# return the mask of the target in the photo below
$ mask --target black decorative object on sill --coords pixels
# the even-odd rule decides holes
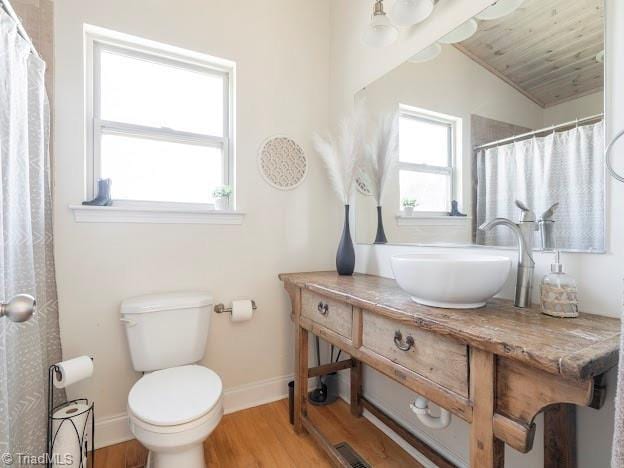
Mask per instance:
[[[350,206],[345,204],[345,219],[343,231],[336,255],[336,268],[339,275],[350,276],[353,274],[355,265],[355,252],[350,232],[349,213]]]
[[[384,229],[383,225],[382,210],[382,206],[377,206],[377,220],[378,222],[376,236],[374,243],[377,244],[386,244],[387,240]]]
[[[449,214],[450,216],[459,217],[465,217],[468,215],[461,213],[458,209],[458,202],[454,199],[451,203],[451,210]]]
[[[112,206],[111,189],[112,181],[109,177],[108,179],[98,179],[98,188],[97,195],[93,200],[87,201],[82,202],[82,205],[91,206]]]

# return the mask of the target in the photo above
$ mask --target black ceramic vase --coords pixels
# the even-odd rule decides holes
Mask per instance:
[[[375,241],[373,242],[376,244],[386,244],[387,240],[384,229],[383,225],[382,212],[382,207],[377,205],[377,219],[378,223]]]
[[[353,275],[355,264],[355,252],[350,232],[349,217],[349,205],[345,205],[345,220],[342,234],[336,256],[336,268],[339,275],[348,276]]]

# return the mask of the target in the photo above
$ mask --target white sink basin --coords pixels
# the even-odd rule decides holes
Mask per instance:
[[[412,254],[393,256],[391,260],[392,268],[397,282],[401,288],[411,295],[414,301],[429,306],[445,308],[471,309],[484,306],[487,301],[501,291],[508,277],[511,267],[511,261],[508,257],[477,255],[455,254]]]

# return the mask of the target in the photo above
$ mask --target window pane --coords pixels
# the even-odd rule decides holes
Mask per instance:
[[[400,141],[400,161],[405,162],[446,167],[450,165],[449,160],[449,142],[450,126],[434,122],[429,122],[422,120],[402,116],[400,119],[399,131]]]
[[[417,204],[415,211],[425,211],[446,212],[450,211],[450,201],[449,197],[450,189],[449,185],[450,179],[450,175],[429,173],[417,172],[405,170],[401,170],[399,175],[400,181],[400,191],[401,201],[407,198],[416,199]]]
[[[224,132],[223,112],[224,100],[224,77],[218,74],[202,73],[192,70],[122,55],[104,50],[101,53],[101,97],[100,102],[102,119],[160,128],[166,127],[181,131],[221,136]]]
[[[116,135],[103,135],[101,147],[101,177],[112,179],[112,195],[113,199],[197,203],[213,203],[212,193],[215,187],[223,183],[222,149]]]

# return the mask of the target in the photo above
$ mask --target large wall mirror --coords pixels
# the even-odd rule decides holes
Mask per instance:
[[[516,201],[533,211],[537,217],[554,221],[556,248],[569,251],[605,252],[605,186],[603,106],[604,74],[604,8],[601,0],[524,0],[516,9],[500,17],[494,17],[486,11],[418,53],[408,61],[360,91],[354,98],[367,108],[372,117],[389,112],[399,112],[399,159],[383,198],[384,225],[388,242],[394,244],[448,244],[510,247],[516,243],[508,230],[479,231],[478,226],[492,218],[503,217],[519,222],[522,212]],[[365,184],[361,182],[355,203],[356,240],[360,243],[372,243],[377,229],[376,201],[366,194]],[[536,232],[535,247],[540,248],[540,239]]]

